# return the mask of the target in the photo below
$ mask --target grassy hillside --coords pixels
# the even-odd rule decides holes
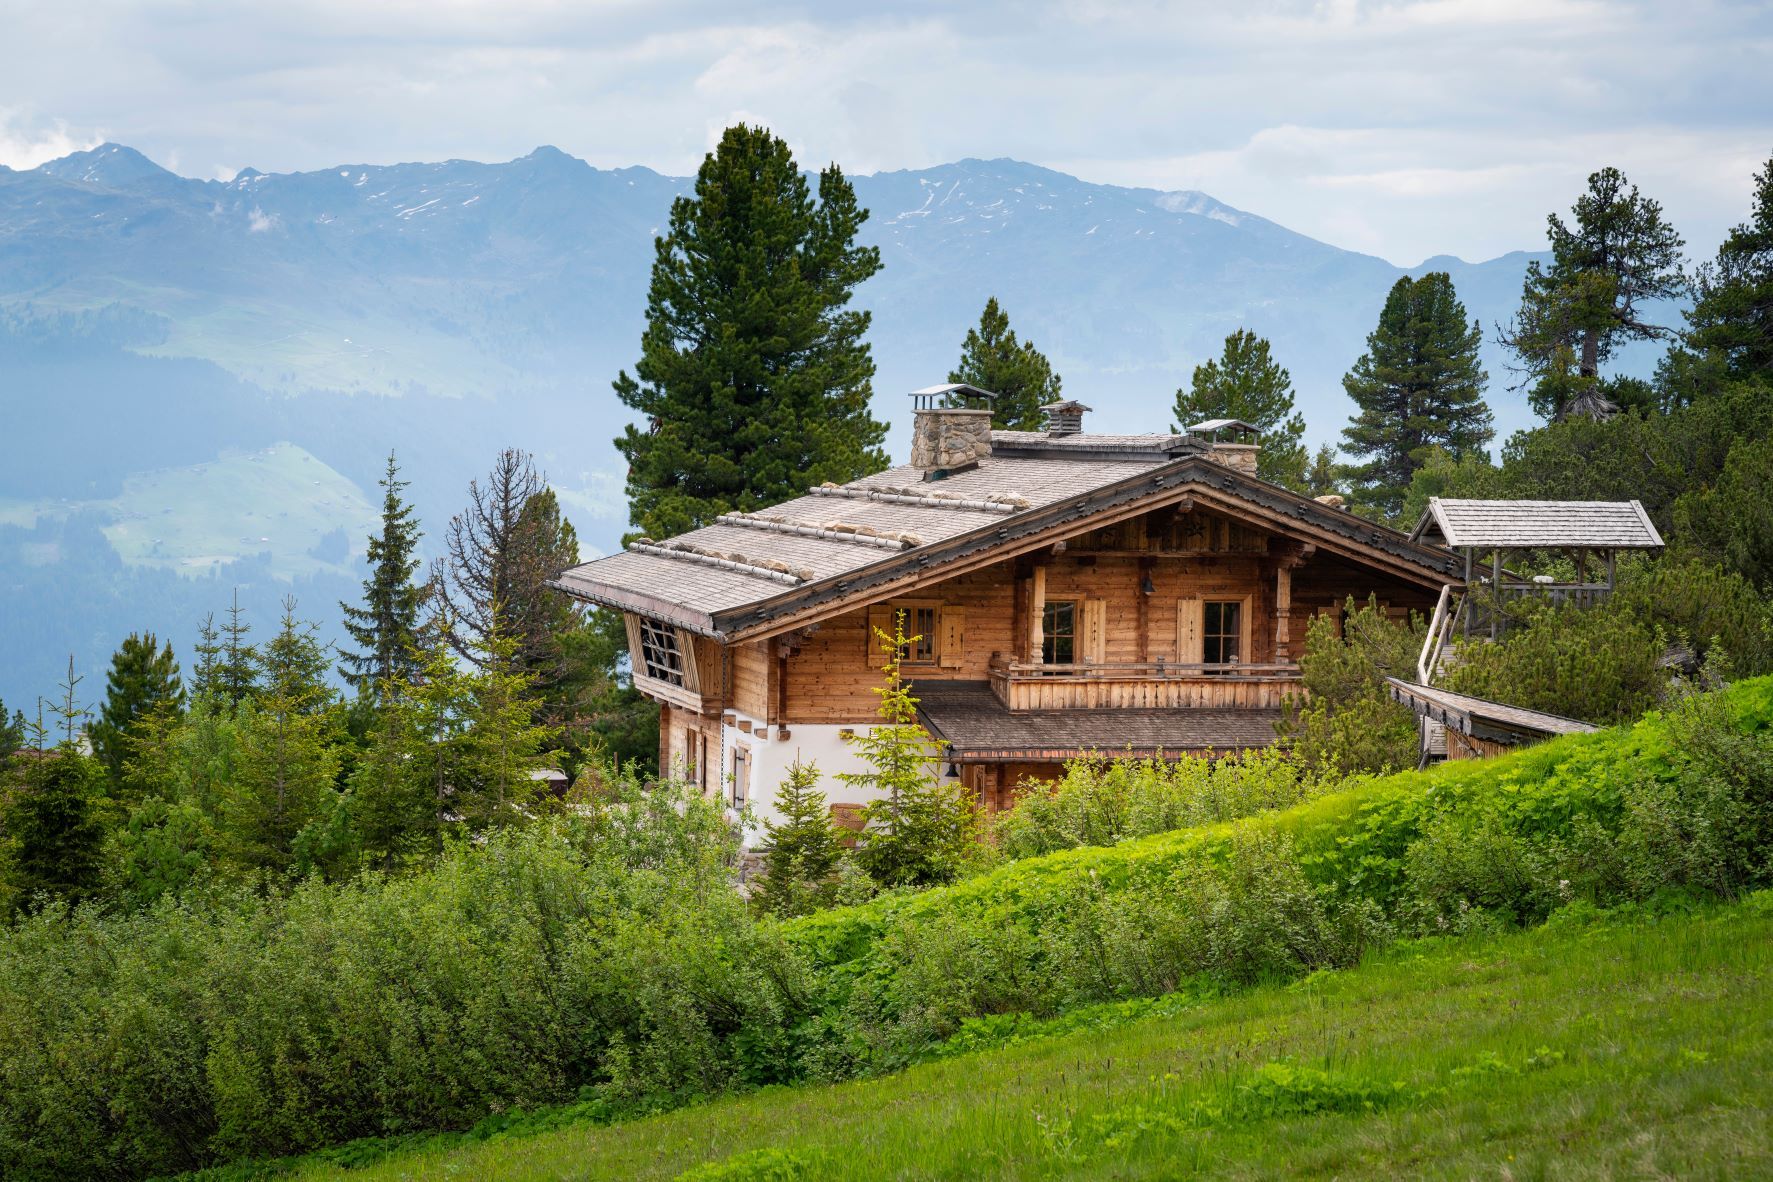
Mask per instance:
[[[378,1182],[446,1176],[501,1180],[577,1178],[667,1179],[1398,1176],[1467,1178],[1751,1177],[1773,1172],[1773,1134],[1765,1115],[1773,1099],[1773,895],[1763,892],[1734,907],[1665,916],[1603,916],[1579,907],[1528,933],[1430,940],[1393,947],[1360,967],[1205,1003],[1176,1002],[1177,1012],[927,1063],[890,1078],[825,1087],[783,1088],[612,1127],[590,1127],[395,1157],[359,1171],[312,1165],[298,1176]]]
[[[1630,1092],[1622,1081],[1670,1078],[1669,1057],[1686,1048],[1717,1061],[1762,1053],[1762,907],[1719,921],[1729,932],[1680,923],[1589,937],[1514,936],[1526,942],[1421,953],[1440,986],[1415,980],[1408,955],[1380,951],[1410,937],[1462,935],[1476,940],[1533,927],[1574,908],[1738,899],[1768,885],[1773,850],[1773,677],[1698,696],[1634,726],[1558,741],[1501,759],[1361,782],[1301,806],[1113,846],[1031,858],[953,886],[777,924],[752,917],[730,890],[719,814],[690,799],[521,829],[453,851],[417,875],[306,883],[270,899],[248,890],[112,916],[90,909],[29,916],[0,938],[0,1172],[19,1177],[133,1176],[338,1146],[357,1138],[420,1136],[577,1101],[603,1118],[683,1107],[685,1136],[708,1138],[712,1113],[750,1113],[733,1119],[757,1145],[793,1127],[786,1097],[856,1096],[875,1136],[912,1140],[880,1152],[912,1153],[917,1091],[941,1119],[981,1123],[945,1154],[1029,1137],[1027,1098],[992,1099],[998,1087],[983,1067],[925,1068],[879,1091],[769,1093],[778,1098],[710,1109],[718,1096],[825,1081],[879,1079],[959,1046],[1155,1010],[1181,1022],[1168,1067],[1141,1048],[1169,1027],[1105,1036],[1100,1064],[1061,1059],[1060,1077],[1035,1110],[1057,1164],[1089,1173],[1092,1154],[1130,1152],[1147,1138],[1196,1146],[1211,1163],[1249,1119],[1293,1106],[1350,1107],[1403,1123],[1398,1137],[1452,1096],[1511,1105],[1486,1079],[1546,1072],[1611,1103]],[[1595,1108],[1583,1126],[1624,1137],[1628,1110]],[[1318,1042],[1271,1039],[1292,1005]],[[1479,1153],[1491,1126],[1480,1121],[1443,1133]],[[1011,1094],[1035,1068],[1008,1060],[997,1078]],[[1725,1086],[1697,1077],[1695,1095],[1733,1103]],[[1534,1121],[1558,1108],[1530,1091]],[[1409,1018],[1417,994],[1445,1003]],[[1378,1153],[1367,1133],[1347,1133],[1350,1146]],[[710,1158],[734,1151],[708,1140],[694,1142]],[[914,1079],[954,1079],[953,1095]]]

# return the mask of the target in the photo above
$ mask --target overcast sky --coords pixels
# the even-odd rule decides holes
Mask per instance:
[[[771,125],[809,166],[835,159],[851,172],[920,167],[968,156],[1022,158],[1099,182],[1203,191],[1312,236],[1410,265],[1439,252],[1477,259],[1542,244],[1545,213],[1567,207],[1592,169],[1613,163],[1664,205],[1695,251],[1706,253],[1745,212],[1753,171],[1773,153],[1773,9],[1763,3],[1476,0],[1173,3],[1061,2],[567,2],[540,0],[267,0],[263,2],[0,0],[0,162],[19,168],[110,139],[194,177],[452,157],[505,160],[548,142],[602,167],[641,164],[676,174],[690,173],[723,126],[740,119]]]

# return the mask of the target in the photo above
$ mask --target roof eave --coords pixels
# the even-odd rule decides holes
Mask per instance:
[[[581,577],[570,579],[564,576],[546,581],[546,585],[582,602],[643,615],[682,627],[692,632],[721,640],[727,639],[717,628],[714,619],[709,613],[697,611],[658,597]]]
[[[1295,520],[1312,523],[1370,551],[1379,550],[1400,563],[1441,578],[1453,577],[1456,559],[1450,552],[1410,542],[1403,533],[1336,509],[1245,474],[1195,453],[1054,504],[1021,513],[930,545],[909,550],[869,566],[820,579],[763,600],[711,614],[713,634],[733,642],[775,630],[782,615],[827,603],[849,601],[876,587],[896,581],[907,572],[921,574],[988,549],[1002,547],[1062,525],[1080,523],[1102,511],[1135,502],[1162,491],[1176,493],[1191,486],[1228,493]]]

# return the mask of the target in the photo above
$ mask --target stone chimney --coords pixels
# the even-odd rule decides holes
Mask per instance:
[[[1064,400],[1040,407],[1047,417],[1047,434],[1051,437],[1081,434],[1084,414],[1092,409],[1079,402],[1072,400]]]
[[[924,481],[940,480],[951,474],[976,466],[980,459],[991,454],[992,405],[995,395],[970,385],[951,384],[929,387],[913,393],[914,413],[911,464],[922,471]]]
[[[1187,427],[1187,433],[1209,444],[1209,459],[1252,476],[1256,476],[1259,447],[1257,441],[1258,429],[1249,423],[1232,419],[1215,419]]]

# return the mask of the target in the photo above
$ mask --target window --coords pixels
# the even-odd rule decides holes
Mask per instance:
[[[900,662],[905,665],[935,665],[937,658],[937,640],[938,610],[936,606],[904,605],[895,610],[904,612],[904,629],[908,644],[900,651]]]
[[[1209,601],[1204,604],[1203,661],[1208,664],[1235,663],[1241,661],[1242,601]]]
[[[647,677],[679,687],[684,687],[684,664],[676,630],[643,617],[638,620],[643,671]]]
[[[749,753],[747,749],[735,745],[732,760],[732,805],[736,808],[741,808],[747,803],[749,783]]]
[[[1076,661],[1077,605],[1074,601],[1050,601],[1045,604],[1042,659],[1047,664],[1072,664]]]

